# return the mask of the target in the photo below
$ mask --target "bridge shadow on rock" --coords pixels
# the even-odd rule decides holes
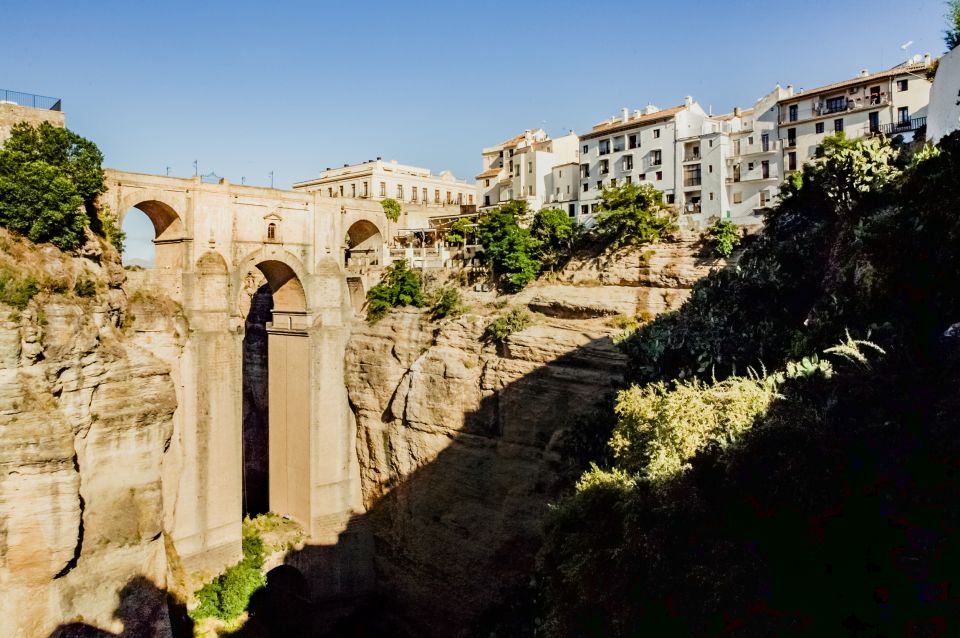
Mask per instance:
[[[48,636],[51,638],[193,638],[194,622],[189,618],[185,605],[176,601],[172,594],[159,588],[146,577],[138,576],[129,581],[119,593],[118,606],[114,613],[114,618],[122,623],[124,629],[118,634],[81,622],[73,622],[60,625]],[[97,587],[99,583],[91,583],[90,587]]]
[[[375,637],[450,637],[482,634],[483,618],[496,618],[517,605],[517,592],[526,592],[534,571],[536,555],[542,543],[542,522],[550,504],[569,491],[589,461],[604,458],[613,420],[611,405],[614,390],[622,383],[625,360],[608,336],[565,351],[547,339],[534,357],[529,351],[530,341],[499,346],[499,356],[465,372],[467,379],[445,379],[443,375],[407,371],[390,405],[407,404],[405,416],[394,414],[390,406],[381,416],[352,403],[359,424],[358,448],[380,446],[376,453],[362,452],[383,460],[380,484],[373,485],[367,470],[366,495],[379,490],[382,494],[365,513],[352,518],[336,546],[308,546],[288,556],[287,563],[298,566],[326,566],[322,579],[350,577],[351,553],[372,542],[375,587],[370,598],[324,599],[318,610],[333,629],[322,635],[332,638]],[[446,422],[424,423],[409,405],[415,393],[421,402],[448,403]],[[460,411],[456,397],[460,393],[474,392],[473,410]],[[417,357],[443,356],[428,348]],[[279,631],[249,636],[289,635]],[[433,456],[427,447],[444,448]],[[443,334],[433,337],[442,347]]]

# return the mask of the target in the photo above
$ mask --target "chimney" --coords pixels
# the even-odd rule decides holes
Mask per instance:
[[[866,77],[869,75],[869,71],[866,69],[862,69],[860,72],[860,77]]]
[[[929,66],[932,62],[931,54],[927,53],[926,53],[923,58],[923,63],[927,66]]]
[[[651,115],[659,111],[660,109],[656,106],[652,104],[648,104],[645,108],[644,110],[644,114],[647,115]]]
[[[629,116],[629,112],[628,108],[624,107],[622,109],[622,122],[624,123],[628,122]]]
[[[740,107],[734,107],[733,114],[735,117],[739,117],[741,115],[741,111]]]
[[[692,96],[686,96],[684,99],[684,104],[689,107],[693,104],[693,100]]]
[[[639,118],[641,115],[641,110],[639,109],[635,109],[633,112],[633,113],[634,118]]]
[[[377,156],[376,159],[376,161],[381,161],[382,159],[382,157],[381,156]]]
[[[786,92],[788,97],[792,97],[794,94],[794,89],[793,85],[787,85],[786,88]]]

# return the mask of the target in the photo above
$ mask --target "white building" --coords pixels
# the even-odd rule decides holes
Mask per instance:
[[[647,182],[663,192],[666,203],[681,205],[686,202],[698,201],[702,174],[699,141],[708,117],[701,107],[688,96],[683,104],[662,110],[650,105],[642,111],[623,109],[621,115],[599,123],[580,138],[579,195],[577,217],[583,223],[588,223],[595,213],[603,188],[620,183]]]
[[[928,141],[935,143],[945,136],[960,128],[960,47],[956,47],[941,58],[931,90],[928,120],[927,137]]]
[[[483,171],[476,176],[477,182],[478,203],[481,210],[488,210],[513,199],[525,201],[530,211],[534,212],[545,206],[558,207],[573,215],[576,209],[577,191],[576,175],[578,138],[573,132],[555,139],[550,138],[542,129],[534,129],[483,150]]]
[[[463,180],[458,180],[448,170],[434,176],[429,169],[399,164],[396,160],[385,161],[378,159],[334,169],[329,168],[321,172],[318,178],[293,184],[293,190],[317,191],[323,196],[356,198],[378,200],[391,198],[403,203],[409,203],[421,206],[475,206],[476,186]]]
[[[909,140],[917,130],[925,127],[931,84],[925,74],[932,61],[928,54],[879,73],[870,74],[865,69],[858,77],[810,90],[793,92],[791,87],[787,87],[788,95],[779,102],[779,125],[785,171],[798,170],[803,163],[813,158],[824,137],[842,131],[849,137],[861,137],[869,134],[902,135]]]

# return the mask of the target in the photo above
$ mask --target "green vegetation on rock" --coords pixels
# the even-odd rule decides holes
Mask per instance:
[[[609,246],[615,248],[630,245],[637,246],[668,238],[676,231],[676,213],[664,203],[663,194],[649,184],[626,183],[605,188],[602,193],[597,215],[595,232]]]
[[[487,325],[484,336],[497,342],[503,342],[509,335],[523,330],[532,324],[533,318],[530,312],[525,309],[520,307],[510,309],[507,313],[499,316]]]
[[[716,220],[704,233],[703,238],[710,251],[714,256],[726,258],[731,256],[734,251],[739,247],[742,241],[741,232],[737,225],[730,221],[726,220]]]
[[[398,260],[389,265],[385,270],[383,280],[371,288],[367,293],[367,319],[371,324],[379,321],[391,308],[409,306],[422,307],[424,303],[421,280],[419,274],[408,267],[405,260]]]

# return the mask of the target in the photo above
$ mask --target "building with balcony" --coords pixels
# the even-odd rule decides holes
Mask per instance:
[[[615,184],[648,182],[664,193],[665,201],[670,204],[682,204],[686,188],[695,193],[702,178],[699,143],[686,145],[680,141],[698,139],[709,117],[691,97],[687,97],[683,104],[662,110],[650,105],[641,110],[622,109],[621,115],[600,122],[580,138],[579,195],[577,219],[588,224],[595,214],[603,189]],[[699,198],[692,193],[689,198],[690,203],[699,202]]]
[[[428,169],[399,164],[396,160],[386,161],[377,158],[362,163],[327,169],[321,172],[318,178],[295,183],[292,189],[317,193],[322,197],[341,198],[353,198],[379,200],[391,198],[403,204],[413,204],[419,207],[472,206],[476,205],[476,186],[464,180],[459,180],[448,171],[435,175]]]
[[[483,171],[476,176],[478,202],[480,210],[488,210],[513,199],[525,201],[530,211],[536,211],[545,206],[561,208],[573,216],[576,211],[577,189],[576,177],[578,136],[572,132],[557,138],[551,138],[541,129],[532,129],[495,146],[483,149]]]
[[[779,128],[783,149],[784,171],[798,170],[801,165],[815,156],[816,149],[825,136],[843,131],[848,137],[860,137],[871,134],[898,135],[910,140],[917,131],[925,129],[931,84],[925,75],[933,60],[928,56],[916,56],[909,61],[887,70],[871,74],[864,69],[857,77],[810,90],[793,91],[791,87],[787,87],[788,94],[779,103]]]

